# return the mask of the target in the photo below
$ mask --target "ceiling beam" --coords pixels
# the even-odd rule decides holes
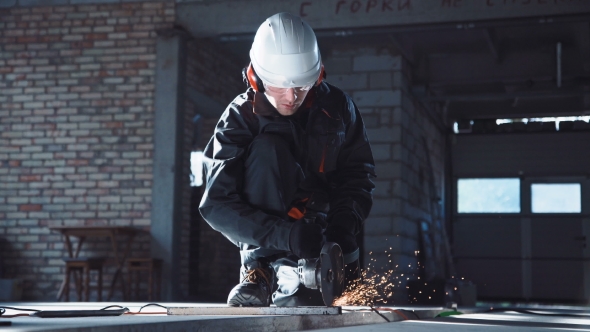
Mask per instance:
[[[551,99],[525,100],[519,99],[515,104],[515,100],[453,102],[449,102],[447,108],[447,117],[451,120],[462,119],[519,118],[541,117],[552,116],[578,116],[584,114],[583,97],[573,97],[555,98]]]
[[[252,0],[248,1],[238,0],[216,1],[210,0],[188,1],[178,2],[176,13],[178,23],[186,28],[196,37],[208,37],[226,34],[252,34],[267,17],[279,12],[287,11],[301,16],[316,30],[333,30],[345,33],[350,29],[392,26],[424,25],[445,23],[452,28],[479,28],[478,23],[488,21],[529,19],[536,23],[550,23],[564,16],[590,13],[590,1],[530,1],[526,2],[520,1],[489,0],[484,1],[440,0],[364,0],[360,1],[340,0],[309,1],[303,0]]]
[[[430,102],[444,102],[448,101],[452,102],[485,101],[502,101],[520,99],[518,100],[533,99],[551,99],[558,98],[581,97],[584,95],[584,91],[577,91],[573,89],[568,90],[560,89],[553,89],[555,90],[539,91],[526,91],[510,93],[485,93],[463,94],[456,94],[437,96],[429,96],[424,99]]]
[[[551,52],[532,51],[528,52],[511,52],[506,54],[502,63],[498,64],[489,53],[470,54],[434,54],[429,56],[430,65],[429,66],[428,77],[416,77],[416,82],[427,82],[432,87],[441,87],[455,85],[461,85],[508,82],[547,80],[555,79],[555,58],[554,47],[551,47]],[[581,59],[578,51],[571,48],[564,48],[562,55],[562,76],[564,80],[570,79],[585,75],[580,72]]]

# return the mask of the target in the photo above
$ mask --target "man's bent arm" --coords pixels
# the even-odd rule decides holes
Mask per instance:
[[[214,134],[204,152],[206,172],[206,189],[199,208],[202,215],[212,228],[224,234],[228,239],[236,244],[245,243],[271,249],[289,250],[289,235],[293,224],[279,217],[267,214],[260,210],[253,207],[243,200],[242,195],[245,153],[253,139],[251,130],[246,122],[247,117],[253,117],[251,108],[243,107],[241,113],[237,104],[233,103],[225,111],[218,123]]]

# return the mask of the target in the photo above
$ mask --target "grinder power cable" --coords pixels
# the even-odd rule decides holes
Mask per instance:
[[[320,289],[325,306],[332,306],[333,302],[337,297],[341,296],[344,290],[344,281],[345,277],[344,266],[344,259],[341,247],[336,243],[332,242],[328,242],[323,245],[319,258],[303,259],[298,259],[298,271],[300,282],[306,287],[312,289]]]

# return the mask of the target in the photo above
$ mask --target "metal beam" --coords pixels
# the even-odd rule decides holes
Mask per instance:
[[[450,102],[447,109],[447,115],[448,119],[475,119],[498,118],[522,118],[552,116],[580,116],[584,113],[583,97],[570,97],[568,98],[559,98],[539,100],[520,100],[515,105],[513,100],[499,101],[480,101],[458,102]]]
[[[196,37],[207,37],[225,34],[253,34],[265,19],[275,13],[285,11],[300,15],[316,30],[334,30],[344,33],[350,29],[392,26],[422,25],[441,23],[446,23],[455,28],[478,28],[478,22],[530,18],[536,23],[543,22],[549,23],[563,15],[574,15],[582,13],[590,14],[590,0],[566,1],[495,0],[479,1],[447,0],[343,0],[308,1],[277,0],[273,1],[259,0],[244,1],[240,0],[228,1],[205,1],[177,3],[177,22],[185,27]]]
[[[418,82],[429,82],[430,86],[462,85],[502,82],[532,81],[554,79],[555,75],[555,56],[553,45],[550,52],[511,52],[501,64],[496,64],[488,53],[474,54],[436,54],[429,56],[430,63],[428,77],[416,77]],[[581,60],[577,51],[573,49],[564,48],[562,54],[562,74],[563,80],[573,79],[581,75],[580,70]]]
[[[436,96],[430,96],[424,99],[430,102],[448,102],[446,101],[455,102],[478,101],[498,101],[519,99],[547,99],[558,98],[581,97],[584,95],[583,91],[565,90],[556,90],[544,91],[525,91],[509,93],[491,93],[467,94],[457,95],[459,94]]]
[[[450,31],[474,29],[480,29],[510,27],[527,27],[551,24],[587,23],[590,19],[590,13],[583,13],[547,18],[543,17],[525,18],[515,18],[490,20],[466,23],[459,23],[455,22],[447,23],[414,24],[404,25],[391,25],[379,27],[341,28],[322,29],[314,28],[317,38],[357,37],[393,34],[439,31]],[[251,43],[255,34],[255,30],[251,31],[244,31],[232,33],[224,33],[216,35],[221,42],[236,42],[241,41]],[[177,22],[184,26],[187,30],[191,29],[189,25],[180,21]],[[194,34],[199,32],[193,28],[190,33]]]
[[[154,124],[154,154],[151,221],[151,250],[152,256],[163,260],[162,289],[163,300],[171,301],[180,299],[180,236],[182,217],[182,192],[183,182],[188,180],[183,178],[184,90],[186,53],[186,33],[181,31],[173,30],[159,32],[156,45],[157,58],[156,63],[156,74]]]
[[[340,306],[328,307],[317,306],[301,307],[228,307],[227,306],[221,307],[203,307],[196,306],[192,307],[170,307],[167,309],[168,315],[342,315],[342,309]]]

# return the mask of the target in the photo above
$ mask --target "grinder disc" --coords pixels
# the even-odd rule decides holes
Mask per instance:
[[[344,288],[344,266],[342,250],[338,244],[332,242],[324,243],[320,256],[321,275],[321,291],[323,300],[326,306],[332,306],[334,299],[342,295]]]

